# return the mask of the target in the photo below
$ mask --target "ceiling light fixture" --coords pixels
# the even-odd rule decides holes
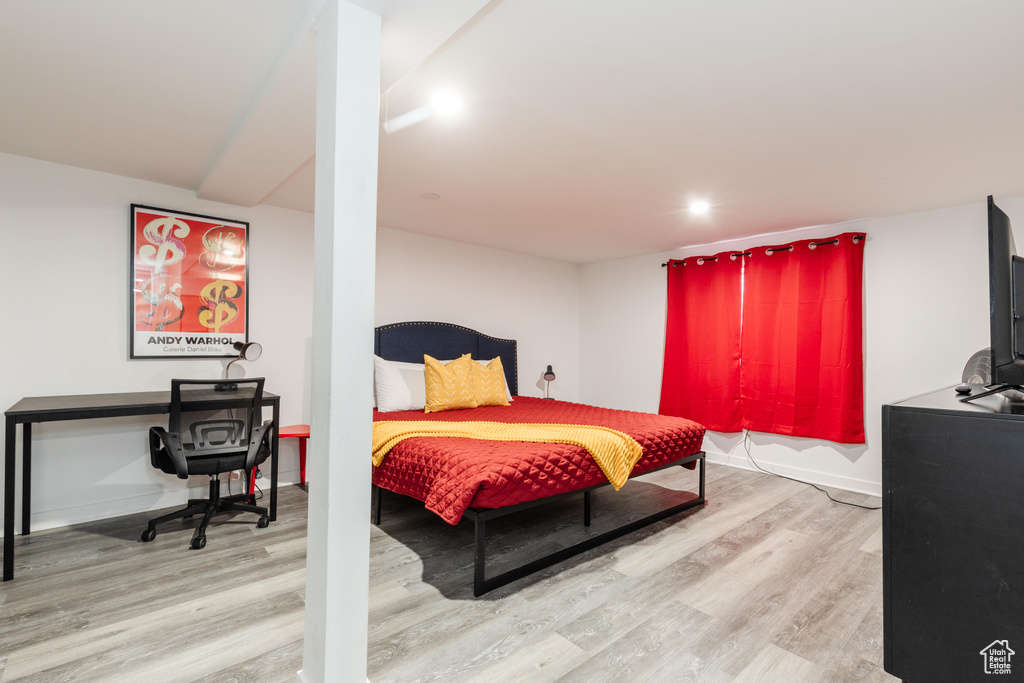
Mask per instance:
[[[431,99],[430,104],[421,106],[393,118],[388,118],[388,110],[389,94],[386,94],[385,107],[385,121],[383,126],[385,133],[393,133],[426,120],[435,115],[442,118],[451,118],[461,113],[463,108],[463,99],[458,93],[448,88],[435,93]]]
[[[431,114],[431,108],[426,106],[422,106],[418,108],[406,113],[385,121],[384,126],[385,133],[393,133],[430,118]]]
[[[459,114],[463,108],[463,102],[462,97],[455,92],[449,89],[445,89],[435,93],[431,99],[431,106],[434,112],[441,116],[453,116]]]
[[[691,203],[689,207],[689,211],[694,214],[698,215],[707,214],[710,209],[710,205],[707,201],[699,200]]]

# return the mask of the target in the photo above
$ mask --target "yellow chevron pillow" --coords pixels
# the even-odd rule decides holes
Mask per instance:
[[[500,357],[496,357],[485,366],[480,362],[473,362],[472,373],[476,399],[478,406],[505,406],[509,404],[504,372]]]
[[[474,408],[478,406],[475,390],[473,368],[476,364],[468,353],[457,359],[445,364],[426,354],[424,354],[426,395],[425,413],[459,409]]]

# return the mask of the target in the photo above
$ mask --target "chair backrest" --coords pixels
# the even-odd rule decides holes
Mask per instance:
[[[210,455],[248,448],[252,428],[260,424],[264,378],[252,378],[227,382],[222,380],[173,379],[171,385],[171,399],[168,431],[179,434],[185,447],[194,455]]]

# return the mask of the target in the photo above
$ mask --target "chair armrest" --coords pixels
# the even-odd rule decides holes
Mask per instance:
[[[265,443],[269,449],[268,441],[270,434],[270,429],[273,425],[273,420],[265,420],[262,425],[253,428],[250,439],[244,468],[248,473],[256,464],[256,459],[260,449]]]
[[[173,463],[178,479],[188,479],[188,466],[179,434],[170,432],[161,427],[151,427],[149,435],[151,458],[153,465],[157,468],[156,455],[160,449],[161,445]]]

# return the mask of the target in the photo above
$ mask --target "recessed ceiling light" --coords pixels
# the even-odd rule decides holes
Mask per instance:
[[[431,192],[425,192],[418,195],[422,198],[428,200],[438,200],[442,197],[439,194]]]
[[[708,213],[710,209],[710,204],[706,201],[701,200],[690,203],[689,210],[691,213],[699,215]]]
[[[442,116],[451,116],[460,113],[463,107],[463,102],[462,97],[455,92],[447,89],[436,92],[431,100],[431,105],[435,113]]]

